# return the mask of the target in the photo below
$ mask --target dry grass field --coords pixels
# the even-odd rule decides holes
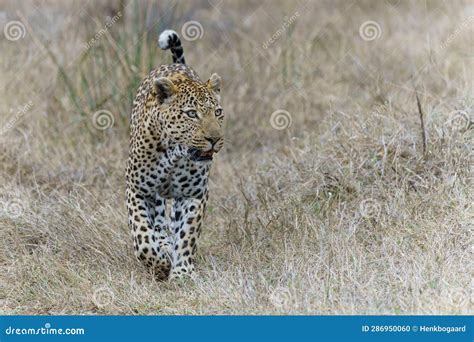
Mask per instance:
[[[473,312],[473,172],[474,100],[473,96],[474,4],[470,1],[395,1],[233,1],[221,0],[179,1],[120,1],[0,0],[0,89],[0,314],[464,314]],[[154,66],[171,61],[171,55],[157,47],[157,33],[168,27],[181,33],[187,62],[206,80],[214,71],[223,77],[226,147],[216,156],[211,175],[210,200],[199,251],[197,279],[175,282],[158,282],[134,259],[124,204],[125,173],[131,106],[139,82]]]

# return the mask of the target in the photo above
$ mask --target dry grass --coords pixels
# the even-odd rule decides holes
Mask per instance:
[[[105,24],[115,5],[111,2],[96,3],[43,1],[39,4],[2,0],[1,27],[11,20],[21,20],[26,28],[25,37],[14,42],[1,38],[1,101],[0,172],[2,211],[0,217],[0,296],[2,313],[11,314],[119,314],[349,314],[472,313],[473,140],[473,8],[469,1],[365,1],[253,2],[220,1],[170,2],[158,6],[145,2],[126,2],[120,19],[88,49],[83,47]],[[203,23],[204,37],[193,42],[184,41],[187,61],[205,78],[217,71],[224,79],[227,145],[213,166],[210,203],[200,250],[197,280],[178,283],[156,283],[133,257],[124,208],[124,170],[128,144],[128,117],[136,86],[154,65],[169,62],[170,56],[156,47],[156,31],[169,27],[179,30],[189,19]],[[93,114],[100,109],[113,112],[115,124],[102,132],[91,125]],[[379,23],[381,35],[372,41],[364,41],[359,34],[360,25],[370,19]],[[272,112],[285,109],[291,116],[291,126],[281,131],[269,124]],[[279,33],[286,16],[297,18]],[[421,111],[417,106],[415,88],[419,94]],[[262,47],[275,34],[274,42]]]

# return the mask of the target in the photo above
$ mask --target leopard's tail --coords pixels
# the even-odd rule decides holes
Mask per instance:
[[[178,63],[185,64],[184,53],[178,33],[172,30],[164,30],[159,36],[158,42],[161,49],[165,50],[170,49],[172,53],[173,61],[174,63]]]

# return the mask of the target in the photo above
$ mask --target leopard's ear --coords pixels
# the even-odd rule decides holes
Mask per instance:
[[[177,89],[173,82],[169,79],[165,77],[160,77],[154,80],[154,88],[157,95],[158,100],[160,104],[164,103],[166,100],[171,98],[177,91]]]
[[[213,73],[207,83],[208,88],[218,94],[220,93],[221,83],[221,78],[218,74],[214,73]]]

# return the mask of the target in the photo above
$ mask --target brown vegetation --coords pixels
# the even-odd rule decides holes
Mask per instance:
[[[0,27],[16,19],[24,25],[24,35],[16,40],[1,36],[0,235],[0,305],[6,314],[98,313],[149,314],[349,314],[472,313],[473,129],[472,4],[468,1],[265,1],[218,1],[169,2],[125,1],[123,6],[112,3],[48,1],[34,2],[10,0],[1,2]],[[225,148],[216,158],[211,175],[211,196],[199,254],[197,279],[178,283],[158,283],[134,260],[124,207],[124,173],[128,144],[128,123],[132,100],[139,82],[155,65],[170,62],[170,54],[157,49],[157,32],[169,27],[178,31],[191,19],[200,23],[203,29],[201,39],[183,41],[187,61],[205,79],[215,71],[222,76],[227,140]],[[99,110],[112,115],[114,125],[102,131],[95,121]]]

